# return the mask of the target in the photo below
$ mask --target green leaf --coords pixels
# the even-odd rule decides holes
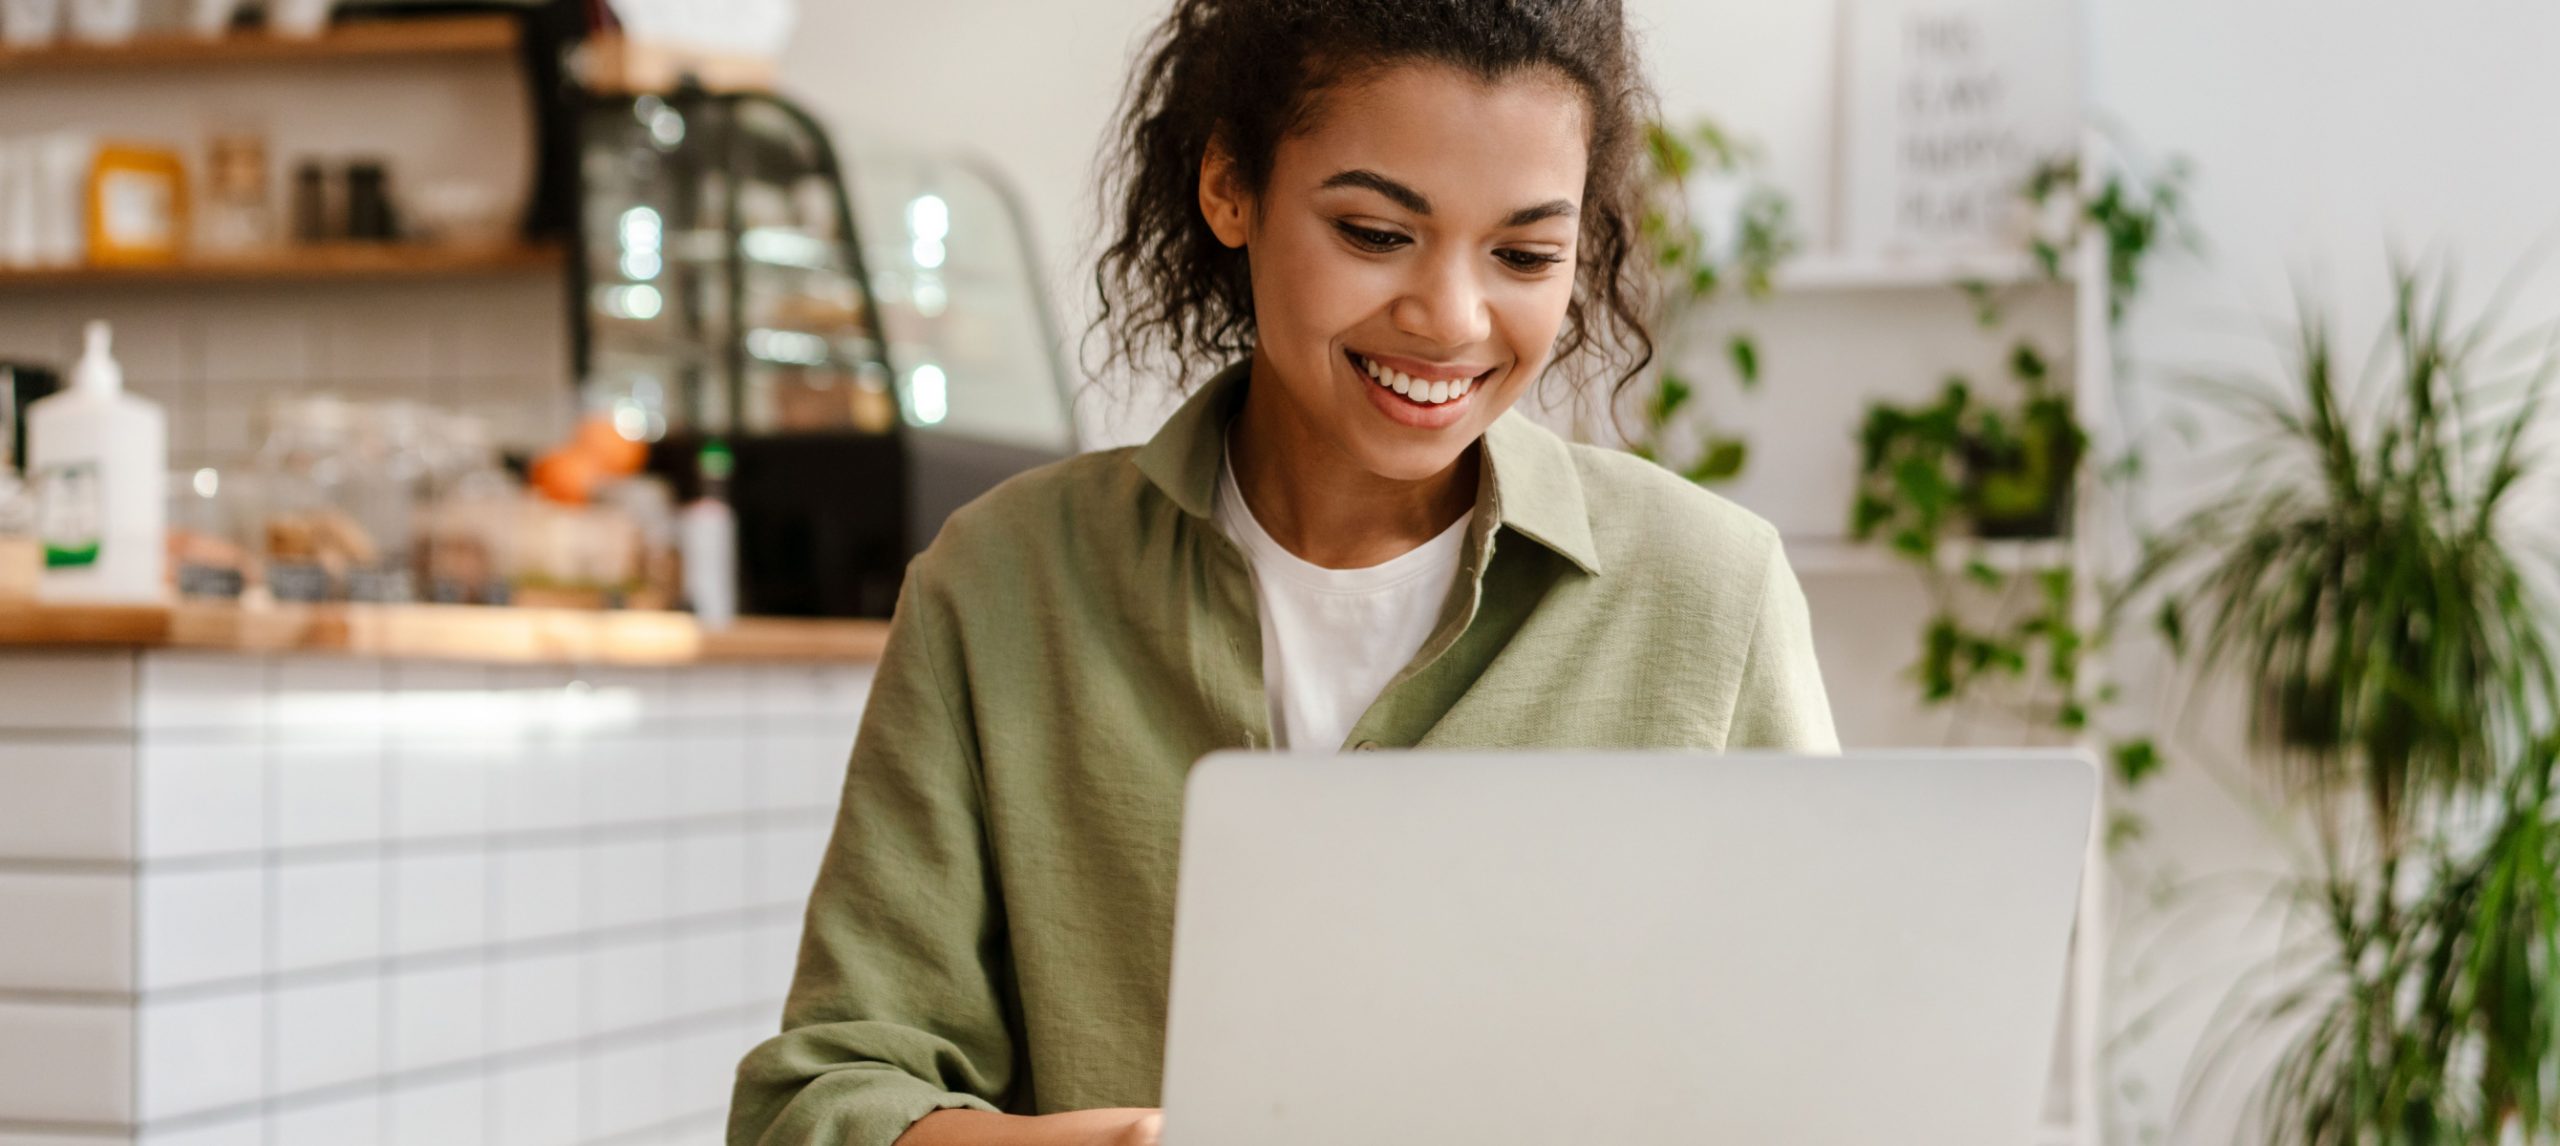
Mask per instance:
[[[2156,628],[2168,645],[2172,655],[2183,658],[2185,654],[2183,607],[2181,601],[2173,595],[2162,602],[2155,618]]]
[[[1943,701],[1955,693],[1955,665],[1960,637],[1952,619],[1942,615],[1932,619],[1924,634],[1922,659],[1916,670],[1923,687],[1924,699],[1931,702]]]
[[[2047,606],[2058,613],[2068,608],[2074,584],[2073,570],[2067,566],[2042,570],[2037,576]]]
[[[1986,588],[1999,588],[2006,579],[1999,570],[1985,561],[1975,559],[1968,562],[1965,568],[1966,576],[1975,583]]]
[[[1689,286],[1692,295],[1701,298],[1713,295],[1719,288],[1721,281],[1720,272],[1716,267],[1702,263],[1692,268]]]
[[[1700,484],[1731,479],[1742,471],[1748,461],[1748,442],[1737,438],[1719,438],[1710,440],[1706,455],[1685,473],[1689,481]]]
[[[1728,345],[1728,352],[1742,386],[1746,390],[1755,389],[1760,379],[1760,360],[1756,341],[1748,334],[1734,334]]]
[[[2121,782],[2129,788],[2137,787],[2159,771],[2162,762],[2153,741],[2148,738],[2138,738],[2117,743],[2111,748],[2111,758],[2115,773]]]
[[[1890,504],[1872,495],[1861,493],[1853,502],[1851,521],[1851,532],[1853,537],[1859,540],[1867,540],[1877,527],[1892,516],[1893,510]]]
[[[2142,817],[2130,812],[2116,811],[2110,815],[2105,834],[2106,846],[2112,851],[2121,849],[2144,838],[2147,834],[2147,823]]]
[[[2049,370],[2045,359],[2033,344],[2022,340],[2014,348],[2011,360],[2012,373],[2019,379],[2032,382],[2042,381],[2048,376]]]
[[[1693,395],[1692,387],[1679,376],[1666,372],[1660,377],[1655,393],[1647,411],[1647,422],[1652,427],[1658,429],[1668,424]]]
[[[2061,274],[2061,264],[2062,252],[2060,247],[2048,240],[2040,239],[2034,242],[2032,250],[2037,263],[2048,278],[2059,278]]]

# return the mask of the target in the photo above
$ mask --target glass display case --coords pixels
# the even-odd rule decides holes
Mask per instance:
[[[854,218],[870,242],[865,251],[871,287],[899,374],[901,403],[909,425],[921,431],[1059,455],[1076,448],[1063,348],[1019,199],[998,173],[981,161],[866,140],[851,175]]]
[[[654,441],[673,431],[729,436],[801,433],[890,434],[898,421],[891,371],[836,158],[820,125],[790,103],[766,95],[687,92],[594,100],[582,125],[576,360],[589,409],[606,410],[629,438]]]
[[[650,468],[691,498],[696,460],[708,439],[722,439],[735,460],[727,491],[738,520],[741,608],[766,615],[886,616],[908,559],[927,545],[951,512],[1011,475],[1074,451],[1062,348],[1020,209],[1000,180],[983,165],[913,150],[866,144],[843,165],[824,127],[793,104],[769,95],[684,90],[672,94],[590,98],[580,120],[572,340],[584,404],[627,438],[649,444]]]

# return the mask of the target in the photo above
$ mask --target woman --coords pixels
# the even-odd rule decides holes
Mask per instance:
[[[889,1146],[1140,1146],[1154,1142],[1180,805],[1186,768],[1213,749],[1568,746],[1831,749],[1834,740],[1800,593],[1768,524],[1629,455],[1567,444],[1509,410],[1553,363],[1631,376],[1651,352],[1641,320],[1637,146],[1648,98],[1615,0],[1178,0],[1133,79],[1112,174],[1118,229],[1099,271],[1107,329],[1123,363],[1169,359],[1179,381],[1222,365],[1146,447],[1086,455],[1015,479],[955,516],[911,570],[853,754],[839,825],[814,893],[784,1030],[741,1064],[730,1142]]]

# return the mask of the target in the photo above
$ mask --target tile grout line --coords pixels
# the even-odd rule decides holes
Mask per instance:
[[[234,1121],[253,1115],[271,1119],[275,1113],[301,1110],[363,1096],[369,1089],[385,1096],[469,1077],[493,1066],[517,1066],[583,1060],[593,1051],[627,1038],[715,1030],[768,1004],[761,999],[663,1019],[625,1032],[576,1036],[478,1056],[266,1096],[262,1099],[208,1107],[116,1129],[156,1132],[188,1129]],[[12,1124],[0,1118],[0,1131]]]
[[[281,875],[276,858],[282,812],[281,775],[272,723],[282,669],[280,660],[267,660],[262,664],[258,711],[263,820],[261,832],[265,845],[258,857],[263,887],[259,994],[262,1019],[260,1082],[258,1104],[261,1141],[267,1146],[275,1146],[276,1096],[281,1081],[282,1021],[280,1001],[268,983],[274,974],[281,940]]]
[[[666,828],[698,837],[730,829],[746,832],[765,827],[814,826],[833,817],[832,809],[810,804],[780,809],[750,810],[693,817],[642,820],[589,826],[425,837],[413,840],[361,841],[264,847],[254,850],[136,859],[84,859],[0,856],[0,874],[176,875],[257,869],[269,863],[317,864],[360,860],[387,843],[404,848],[404,854],[427,856],[470,854],[475,849],[493,846],[509,850],[536,850],[591,842],[610,843],[652,839]]]
[[[398,1061],[399,1011],[396,992],[400,976],[390,961],[397,953],[396,932],[401,909],[396,843],[402,758],[398,742],[377,725],[374,758],[377,765],[377,813],[380,824],[374,843],[377,854],[377,945],[385,961],[376,981],[378,1063],[376,1074],[376,1140],[387,1144],[394,1140],[391,1091],[380,1081],[390,1075]],[[395,702],[400,675],[393,664],[385,663],[378,668],[385,715]]]
[[[143,1116],[146,1096],[144,1011],[139,998],[146,968],[144,964],[145,939],[151,923],[139,868],[127,877],[127,981],[137,996],[125,1013],[128,1038],[127,1082],[127,1118],[137,1128]],[[126,653],[128,769],[127,814],[129,853],[138,859],[143,854],[146,828],[143,796],[147,763],[142,752],[141,733],[144,699],[143,661],[148,652],[138,650]]]

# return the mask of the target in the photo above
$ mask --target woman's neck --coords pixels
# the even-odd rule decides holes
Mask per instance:
[[[1339,442],[1292,407],[1277,380],[1264,381],[1269,365],[1257,354],[1244,406],[1228,429],[1228,461],[1247,506],[1266,533],[1295,556],[1322,567],[1340,569],[1369,567],[1393,559],[1432,539],[1468,513],[1476,502],[1481,443],[1470,445],[1448,469],[1416,481],[1385,478],[1362,467]]]

